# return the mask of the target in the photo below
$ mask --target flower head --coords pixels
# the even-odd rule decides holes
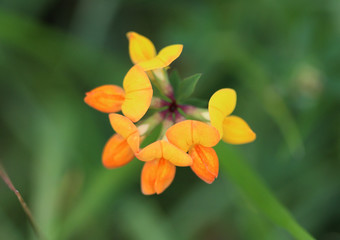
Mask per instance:
[[[102,163],[107,168],[116,168],[127,164],[135,157],[144,163],[141,175],[141,190],[144,195],[160,194],[171,185],[176,173],[176,167],[190,167],[195,174],[205,182],[210,184],[217,178],[219,169],[219,162],[217,154],[213,148],[221,139],[226,142],[234,144],[240,144],[255,141],[256,135],[244,120],[236,116],[230,116],[236,105],[236,92],[232,89],[225,88],[214,93],[209,102],[208,109],[197,108],[194,102],[188,101],[201,74],[196,74],[183,80],[176,73],[168,76],[167,68],[181,54],[183,46],[179,44],[171,45],[164,48],[157,54],[155,47],[149,39],[135,32],[129,32],[127,36],[129,40],[129,52],[132,61],[135,65],[128,71],[123,81],[123,88],[113,85],[106,85],[98,87],[87,93],[84,101],[90,106],[98,110],[109,114],[109,122],[116,133],[107,141],[102,154]],[[161,128],[156,141],[142,148],[143,141],[151,134],[156,133],[155,128],[159,123]],[[158,90],[154,92],[158,96],[153,96],[152,84]],[[117,114],[120,110],[123,115]]]

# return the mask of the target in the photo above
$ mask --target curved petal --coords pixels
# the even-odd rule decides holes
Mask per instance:
[[[185,120],[174,125],[167,130],[166,134],[168,141],[181,149],[186,153],[192,146],[196,144],[200,144],[206,147],[213,147],[219,142],[220,138],[219,134],[215,127],[214,127],[202,122],[193,120]]]
[[[109,118],[111,125],[115,132],[123,137],[127,142],[131,148],[135,153],[139,151],[140,141],[140,136],[137,127],[128,118],[118,114],[112,113],[113,114],[109,114]]]
[[[102,112],[109,113],[117,112],[121,110],[121,105],[122,105],[125,98],[125,94],[123,89],[121,87],[114,85],[105,85],[98,87],[86,93],[86,97],[84,99],[85,103],[97,110]]]
[[[201,145],[195,145],[195,147],[191,149],[189,153],[193,160],[193,165],[192,163],[191,168],[195,174],[205,182],[210,184],[217,178],[219,169],[219,163],[217,155],[214,149],[209,147],[205,147]]]
[[[159,159],[157,160],[151,161],[144,164],[142,171],[141,178],[141,185],[142,193],[146,195],[157,194],[161,194],[172,182],[175,176],[176,168],[174,165],[164,159]]]
[[[213,94],[209,101],[209,103],[208,107],[211,123],[219,132],[220,134],[220,138],[222,138],[223,130],[222,124],[223,125],[224,118],[232,113],[235,108],[236,104],[236,94],[235,90],[229,88],[225,88],[219,90]]]
[[[125,91],[125,100],[122,105],[122,110],[123,114],[134,122],[136,122],[142,118],[145,114],[150,106],[153,93],[152,87],[149,79],[147,75],[142,68],[136,65],[130,69],[126,75],[123,82],[123,87]]]
[[[146,61],[151,59],[155,57],[156,55],[156,50],[152,42],[147,38],[135,32],[127,32],[127,37],[129,41],[129,51],[130,57],[133,63],[136,64],[140,62]]]
[[[107,142],[103,150],[102,157],[102,161],[103,165],[107,168],[115,168],[120,167],[127,164],[128,163],[134,158],[134,154],[133,152],[126,141],[123,137],[117,134],[114,134]]]
[[[141,66],[145,71],[147,71],[162,68],[169,66],[173,61],[179,57],[183,49],[183,45],[179,44],[175,44],[177,45],[171,45],[166,47],[162,49],[156,57],[147,61],[141,62],[137,65]]]
[[[256,139],[256,135],[251,129],[247,123],[241,118],[236,116],[229,116],[224,119],[223,124],[223,141],[224,141],[231,144],[242,144],[249,143],[255,140]]]
[[[183,151],[172,144],[168,142],[163,140],[164,141],[161,141],[162,146],[163,158],[169,161],[173,164],[177,166],[190,166],[193,162],[190,156]]]
[[[147,146],[138,153],[137,152],[136,156],[139,160],[148,162],[151,161],[163,158],[168,161],[177,166],[189,166],[193,163],[191,157],[180,149],[168,142],[163,140],[159,140]]]

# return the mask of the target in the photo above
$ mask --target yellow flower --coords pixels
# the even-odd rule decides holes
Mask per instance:
[[[216,145],[220,140],[219,133],[214,127],[207,124],[199,121],[189,120],[185,120],[174,125],[167,130],[166,134],[168,141],[181,149],[185,152],[188,152],[191,157],[193,161],[191,168],[199,178],[208,183],[212,183],[218,175],[219,165],[218,158],[216,153],[212,147]]]
[[[234,110],[236,106],[236,92],[232,89],[228,88],[224,88],[219,90],[213,94],[209,101],[208,107],[210,118],[211,124],[219,131],[220,137],[224,141],[231,144],[242,144],[251,142],[256,139],[256,135],[251,129],[247,123],[241,118],[236,116],[229,116]]]
[[[140,66],[146,71],[162,68],[169,66],[173,61],[179,57],[183,49],[183,45],[179,44],[171,45],[164,48],[156,55],[156,51],[154,46],[152,42],[147,38],[135,32],[127,32],[127,36],[129,40],[129,49],[130,57],[133,63]]]
[[[138,159],[145,162],[142,172],[141,179],[141,187],[143,194],[148,195],[155,194],[159,194],[163,192],[172,182],[175,176],[176,166],[189,166],[192,164],[192,160],[190,156],[183,151],[178,148],[170,143],[164,140],[159,140],[147,146],[135,155]]]
[[[90,106],[98,110],[106,113],[110,113],[117,112],[121,110],[125,116],[132,120],[130,121],[136,122],[144,116],[148,109],[150,105],[153,93],[152,87],[149,79],[147,75],[144,71],[140,66],[136,65],[131,68],[126,75],[123,81],[123,89],[117,86],[113,85],[106,85],[98,87],[87,93],[84,101]]]
[[[112,112],[109,116],[110,123],[115,132],[124,138],[134,153],[135,153],[139,152],[140,142],[140,135],[138,129],[133,123],[130,119],[121,115],[113,113]]]

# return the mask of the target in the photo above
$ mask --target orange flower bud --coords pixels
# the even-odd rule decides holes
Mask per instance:
[[[127,164],[128,163],[134,158],[134,154],[132,150],[127,142],[123,137],[118,134],[115,134],[108,140],[104,148],[102,155],[102,161],[103,165],[107,168],[115,168],[120,167]]]
[[[145,163],[142,171],[141,178],[141,189],[143,194],[148,195],[157,194],[161,194],[172,182],[175,176],[176,168],[173,164],[163,158],[151,161]]]
[[[189,155],[193,158],[193,163],[191,166],[191,168],[195,174],[205,182],[210,184],[217,178],[219,169],[219,163],[217,155],[214,149],[209,147],[205,147],[201,145],[196,145],[189,151]]]
[[[125,95],[124,91],[121,87],[114,85],[104,85],[94,89],[89,92],[86,93],[86,97],[84,99],[85,103],[86,103],[93,108],[99,111],[106,113],[110,113],[117,112],[121,110],[121,107],[125,99]]]

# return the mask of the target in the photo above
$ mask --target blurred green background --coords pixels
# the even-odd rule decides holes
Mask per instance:
[[[260,176],[274,195],[291,213],[300,225],[318,239],[333,240],[340,238],[340,1],[294,0],[277,1],[261,0],[166,1],[54,0],[1,0],[0,5],[0,158],[10,177],[32,210],[41,231],[47,239],[135,239],[139,240],[194,239],[242,239],[251,240],[294,239],[290,233],[276,224],[269,216],[280,216],[261,200],[262,194],[247,179],[248,173],[228,162],[245,163]],[[258,135],[254,143],[241,146],[219,145],[222,169],[219,177],[211,186],[202,182],[187,168],[179,168],[173,183],[161,196],[142,196],[139,184],[141,162],[135,161],[121,169],[105,170],[101,164],[101,151],[106,141],[113,133],[106,115],[93,110],[83,102],[84,93],[102,84],[120,84],[125,74],[132,65],[128,53],[128,42],[125,35],[129,31],[135,31],[150,38],[158,50],[170,44],[181,43],[185,46],[182,55],[171,65],[185,77],[198,72],[203,73],[194,96],[207,100],[218,88],[229,87],[236,89],[239,97],[235,114],[244,118]],[[0,240],[36,239],[27,220],[14,194],[0,180]]]

